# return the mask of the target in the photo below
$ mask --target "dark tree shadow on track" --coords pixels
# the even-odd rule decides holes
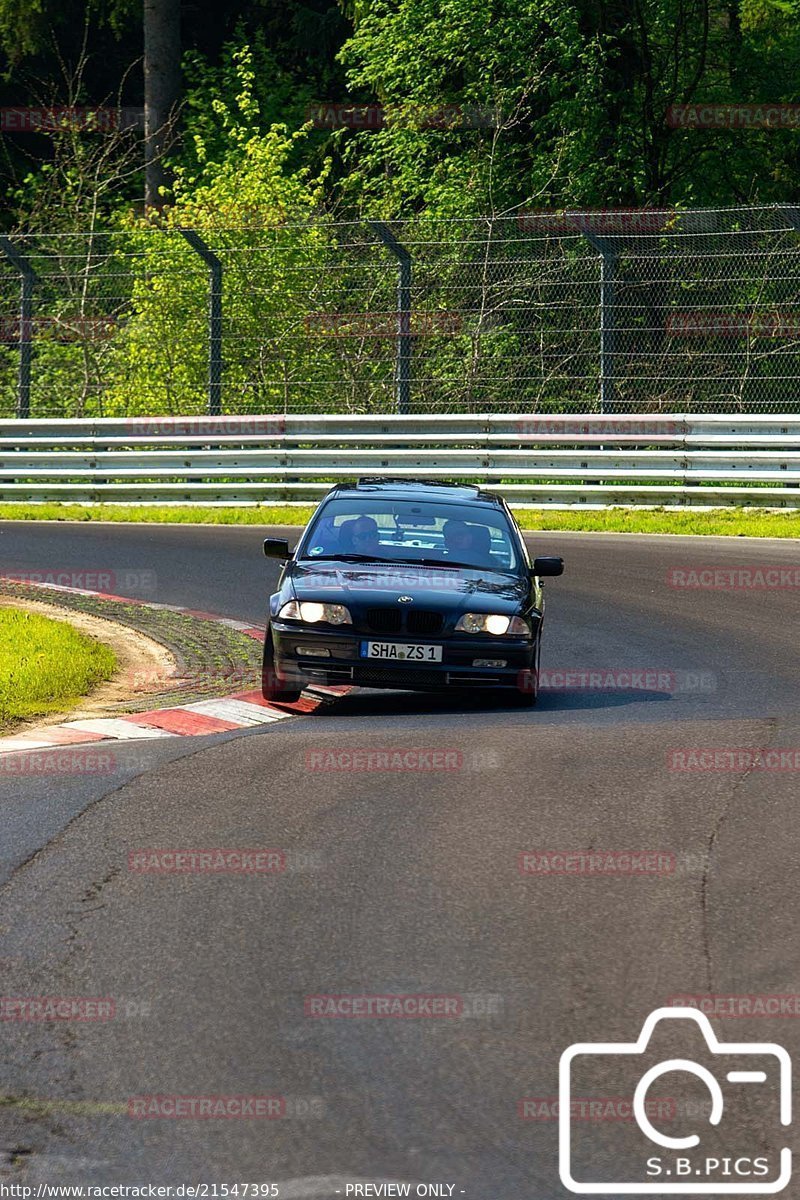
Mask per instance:
[[[540,710],[553,711],[599,709],[609,708],[644,702],[663,702],[673,700],[675,696],[669,692],[633,688],[599,690],[583,689],[544,689],[540,691],[536,708]]]
[[[356,689],[333,704],[322,706],[310,717],[360,716],[378,718],[393,716],[478,714],[493,715],[513,714],[535,717],[537,713],[617,708],[634,704],[671,701],[675,696],[665,692],[640,689],[593,690],[541,689],[536,707],[527,708],[500,696],[499,691],[490,693],[413,692],[405,691]]]

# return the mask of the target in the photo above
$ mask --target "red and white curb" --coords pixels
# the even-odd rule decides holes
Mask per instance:
[[[286,718],[314,712],[322,703],[341,697],[353,689],[346,686],[311,685],[296,702],[281,704],[266,702],[258,691],[235,693],[229,696],[207,699],[191,703],[120,716],[81,719],[48,726],[37,731],[0,738],[0,755],[102,741],[139,740],[186,736],[198,736],[268,725]],[[167,610],[222,624],[261,641],[266,628],[215,614],[182,606],[147,602],[128,597],[45,582],[37,581],[26,585],[58,593],[68,593],[160,610]]]

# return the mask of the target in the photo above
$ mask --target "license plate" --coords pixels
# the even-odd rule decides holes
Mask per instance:
[[[382,661],[423,662],[442,662],[442,646],[405,643],[362,641],[360,651],[361,657]]]

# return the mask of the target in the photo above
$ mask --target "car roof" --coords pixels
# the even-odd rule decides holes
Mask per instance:
[[[388,499],[427,499],[503,507],[503,501],[497,494],[483,490],[475,485],[454,483],[437,480],[412,479],[385,477],[363,477],[354,482],[337,484],[328,492],[328,497],[355,497],[367,493],[376,494]]]

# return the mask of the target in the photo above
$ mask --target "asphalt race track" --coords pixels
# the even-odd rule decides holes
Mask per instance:
[[[566,575],[549,583],[543,666],[550,681],[533,711],[406,693],[356,691],[322,711],[258,731],[114,746],[115,768],[108,776],[0,776],[0,992],[4,996],[111,997],[116,1005],[111,1021],[0,1022],[0,1181],[18,1183],[277,1183],[282,1198],[355,1196],[354,1185],[392,1181],[440,1186],[427,1194],[486,1200],[554,1200],[569,1194],[558,1177],[556,1104],[559,1054],[574,1042],[632,1042],[648,1014],[677,996],[800,997],[800,772],[740,756],[731,769],[686,770],[691,748],[800,749],[800,589],[791,587],[700,589],[672,585],[667,572],[760,566],[800,568],[800,551],[792,542],[547,533],[528,539],[541,553],[564,553]],[[262,622],[277,568],[261,556],[262,529],[99,525],[0,524],[2,570],[55,568],[133,572],[127,594]],[[275,847],[286,855],[287,870],[273,874],[146,874],[128,870],[128,853],[139,848]],[[136,1119],[128,1101],[152,1096],[279,1097],[268,1110],[280,1119]],[[575,1162],[607,1181],[642,1157],[633,1124],[613,1117],[581,1123]],[[750,1084],[711,1146],[743,1153],[756,1128],[763,1155],[799,1141],[775,1122],[775,1104]],[[323,996],[440,996],[439,1013],[404,1018],[320,1016]],[[740,1010],[713,1023],[724,1041],[774,1042],[800,1052],[800,1021]],[[431,755],[408,759],[422,769],[328,769],[350,751],[446,751],[447,769],[430,769]],[[702,1126],[685,1083],[664,1077],[655,1086],[674,1137]],[[592,851],[636,854],[639,869],[586,868],[577,856]],[[580,1096],[631,1097],[613,1071],[589,1081]],[[703,1054],[684,1042],[683,1058]]]

